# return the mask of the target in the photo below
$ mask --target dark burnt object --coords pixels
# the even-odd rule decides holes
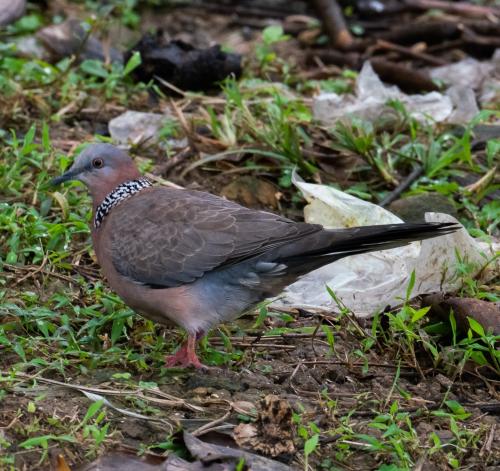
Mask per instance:
[[[223,52],[219,45],[204,49],[198,49],[185,42],[178,40],[166,42],[160,30],[156,35],[150,34],[144,35],[139,42],[127,52],[127,59],[137,50],[141,55],[142,63],[134,72],[135,78],[146,83],[158,77],[182,90],[205,91],[215,88],[216,84],[232,74],[237,78],[242,74],[241,55]],[[165,92],[171,94],[172,90],[158,82]]]

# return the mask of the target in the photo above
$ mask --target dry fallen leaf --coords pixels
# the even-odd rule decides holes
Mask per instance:
[[[266,455],[274,457],[285,454],[291,454],[295,452],[295,447],[293,439],[292,414],[292,410],[288,402],[275,395],[268,395],[260,402],[258,417],[256,423],[246,424],[240,424],[234,429],[233,436],[236,442],[239,446],[257,451]]]
[[[56,464],[55,471],[71,471],[71,470],[62,454],[58,454],[56,458]]]
[[[221,191],[221,195],[231,200],[236,201],[248,207],[254,207],[258,205],[261,205],[266,207],[277,208],[277,198],[278,190],[274,185],[264,180],[250,176],[245,176],[239,178],[225,186]]]

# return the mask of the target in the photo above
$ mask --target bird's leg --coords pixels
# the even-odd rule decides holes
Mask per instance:
[[[175,354],[166,357],[166,366],[171,367],[175,366],[186,367],[192,366],[198,369],[201,368],[205,368],[198,358],[196,352],[196,344],[198,336],[189,334],[187,339]]]

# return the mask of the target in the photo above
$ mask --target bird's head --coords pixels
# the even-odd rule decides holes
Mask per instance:
[[[99,204],[106,195],[119,185],[127,181],[139,178],[140,174],[136,166],[133,161],[126,152],[110,144],[99,143],[87,146],[78,156],[71,167],[62,175],[53,179],[51,185],[57,185],[67,181],[76,180],[83,182],[88,188],[94,200],[94,203]]]

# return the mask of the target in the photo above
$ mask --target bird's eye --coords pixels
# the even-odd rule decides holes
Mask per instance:
[[[102,159],[98,158],[97,158],[92,161],[92,166],[95,168],[99,169],[103,167],[104,163]]]

